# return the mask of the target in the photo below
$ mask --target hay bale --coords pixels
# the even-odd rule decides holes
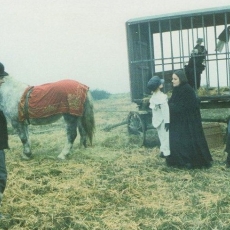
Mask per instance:
[[[224,145],[224,136],[223,132],[219,123],[203,123],[203,128],[204,132],[209,148],[215,148],[220,147]]]

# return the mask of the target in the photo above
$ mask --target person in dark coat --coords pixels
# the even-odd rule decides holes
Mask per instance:
[[[168,166],[173,166],[189,168],[189,169],[193,168],[210,167],[211,165],[212,159],[203,130],[199,106],[199,103],[194,90],[188,83],[184,70],[177,70],[172,76],[173,89],[171,98],[169,99],[170,119],[170,126],[169,130],[170,140],[170,147],[171,155],[166,158],[166,162]]]
[[[230,119],[228,122],[227,131],[226,146],[224,151],[227,153],[226,163],[226,167],[229,168],[230,168]]]
[[[185,71],[188,81],[188,82],[194,89],[198,89],[200,88],[201,80],[201,75],[206,66],[205,67],[204,61],[205,63],[205,58],[207,54],[206,48],[202,45],[203,39],[198,37],[197,44],[193,49],[191,56],[187,65],[185,65]]]
[[[6,186],[7,178],[7,173],[5,161],[5,154],[4,149],[9,149],[8,142],[7,122],[5,115],[0,109],[0,203],[1,203]],[[1,62],[0,65],[0,89],[2,84],[4,83],[4,76],[6,76],[9,74],[4,71],[4,67]],[[0,213],[0,218],[3,217]]]
[[[5,154],[4,149],[8,149],[9,148],[8,143],[8,137],[7,126],[7,122],[5,117],[2,111],[0,111],[0,202],[2,197],[2,196],[4,192],[6,186],[7,174],[5,162]]]

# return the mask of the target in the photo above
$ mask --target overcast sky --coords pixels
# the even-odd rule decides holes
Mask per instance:
[[[0,0],[0,60],[5,66],[5,70],[14,77],[30,85],[37,85],[64,79],[74,79],[87,85],[92,89],[96,89],[105,90],[111,93],[121,93],[130,91],[127,52],[125,22],[130,19],[168,13],[206,8],[225,6],[230,4],[229,0],[196,0],[192,1],[180,0],[91,0]]]

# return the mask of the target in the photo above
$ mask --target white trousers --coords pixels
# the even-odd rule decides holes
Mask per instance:
[[[163,152],[164,156],[166,156],[170,155],[169,137],[169,129],[166,133],[165,127],[165,123],[163,121],[157,128],[158,135],[160,142],[161,146],[160,147],[160,151]]]

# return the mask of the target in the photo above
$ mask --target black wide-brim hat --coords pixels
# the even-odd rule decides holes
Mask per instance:
[[[1,63],[0,64],[0,77],[8,76],[9,74],[6,72],[5,71],[4,65]]]

